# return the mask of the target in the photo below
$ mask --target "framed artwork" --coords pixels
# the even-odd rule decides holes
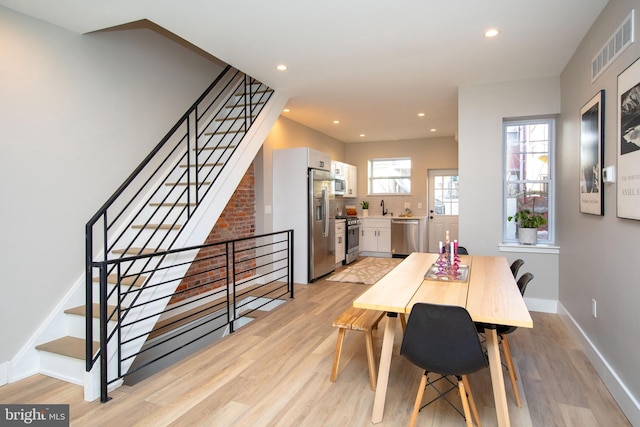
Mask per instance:
[[[616,182],[617,192],[617,217],[640,220],[640,61],[636,61],[618,76],[618,118],[619,122],[617,148],[617,178]]]
[[[603,145],[604,135],[604,90],[600,90],[581,110],[580,157],[580,212],[595,215],[604,215],[604,193],[602,185],[602,168],[604,157]]]

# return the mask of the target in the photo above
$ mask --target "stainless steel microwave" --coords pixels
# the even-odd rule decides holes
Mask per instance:
[[[346,190],[346,182],[344,179],[336,177],[334,181],[334,191],[335,195],[342,196],[345,194]]]

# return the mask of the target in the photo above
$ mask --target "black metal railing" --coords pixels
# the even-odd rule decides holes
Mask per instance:
[[[180,231],[191,217],[242,142],[246,133],[273,93],[271,89],[252,78],[228,66],[222,72],[127,179],[87,223],[85,240],[86,250],[85,268],[86,288],[86,370],[90,372],[97,358],[93,349],[93,323],[94,281],[98,281],[100,290],[100,321],[124,323],[140,295],[139,289],[145,289],[165,268],[165,257],[174,255],[172,250]],[[130,306],[125,309],[108,307],[102,290],[115,285],[115,293],[131,296]],[[100,336],[101,343],[108,337]]]
[[[104,272],[115,271],[116,283],[111,286],[101,280],[100,293],[100,347],[95,357],[100,359],[101,401],[108,401],[108,386],[116,381],[139,373],[177,353],[184,354],[195,351],[189,347],[217,333],[233,333],[241,319],[251,318],[253,312],[282,301],[283,297],[293,298],[293,230],[279,232],[174,250],[94,262],[92,266]],[[162,268],[153,270],[155,280],[145,281],[145,286],[123,285],[131,277],[121,273],[132,263],[151,258],[162,258]],[[153,271],[142,271],[136,274],[149,274]]]

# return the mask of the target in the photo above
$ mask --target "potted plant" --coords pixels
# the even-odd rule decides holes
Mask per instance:
[[[362,215],[363,217],[367,217],[368,216],[369,202],[365,200],[361,202],[362,211]]]
[[[546,224],[546,220],[542,214],[533,212],[527,209],[522,209],[512,216],[507,217],[508,221],[514,221],[518,227],[517,231],[517,235],[519,243],[525,245],[535,245],[537,241],[537,232],[539,227]]]

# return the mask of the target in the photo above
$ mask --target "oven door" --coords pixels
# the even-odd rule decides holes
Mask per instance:
[[[347,240],[346,251],[348,252],[359,248],[359,225],[356,225],[347,227]]]
[[[346,251],[344,264],[348,264],[354,261],[358,258],[359,254],[359,243],[360,227],[359,223],[354,225],[348,225],[346,232],[346,246],[345,251]]]

